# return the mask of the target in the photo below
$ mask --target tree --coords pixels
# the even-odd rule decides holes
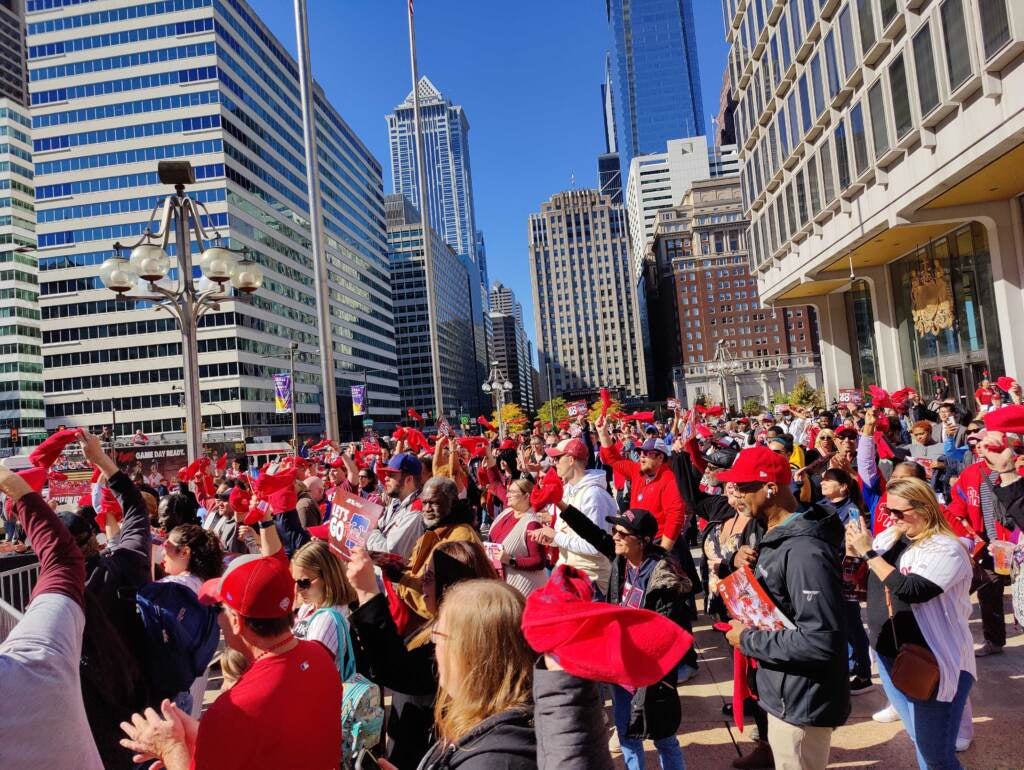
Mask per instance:
[[[812,388],[805,377],[801,375],[797,380],[792,391],[789,394],[787,403],[795,407],[820,408],[824,407],[824,399],[822,393]]]
[[[506,434],[513,433],[518,433],[528,429],[529,424],[529,419],[521,407],[517,403],[510,402],[504,404],[502,408],[501,415],[504,422]],[[499,424],[497,409],[492,414],[492,420],[496,425]]]
[[[602,401],[599,399],[592,404],[589,412],[588,417],[591,422],[596,422],[600,416],[602,409]],[[624,412],[624,408],[621,402],[614,398],[612,398],[610,406],[608,410],[608,415],[612,415]]]
[[[537,417],[545,427],[549,426],[552,421],[552,410],[556,427],[561,420],[568,419],[565,398],[558,396],[541,405],[537,412]]]
[[[742,412],[749,416],[757,415],[763,413],[765,409],[759,398],[752,397],[745,400],[742,406]]]

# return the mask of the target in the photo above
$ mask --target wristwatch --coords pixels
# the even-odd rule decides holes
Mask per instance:
[[[507,565],[513,568],[517,568],[517,565],[515,557],[511,557]]]
[[[869,560],[880,556],[880,554],[873,549],[869,549],[865,552],[864,557]]]
[[[275,526],[275,522],[272,519],[267,521],[262,521],[258,523],[258,528],[262,530]]]

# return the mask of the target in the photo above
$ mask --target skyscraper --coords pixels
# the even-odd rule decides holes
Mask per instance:
[[[477,358],[478,377],[481,384],[486,377],[488,341],[486,331],[487,291],[486,274],[476,248],[478,232],[476,228],[469,145],[469,121],[462,107],[449,101],[427,77],[421,77],[417,85],[423,138],[429,222],[464,261],[476,288],[473,298],[473,343]],[[389,132],[393,193],[403,195],[414,202],[418,200],[418,178],[413,111],[413,95],[412,91],[386,118]]]
[[[622,203],[622,195],[623,191],[621,166],[617,148],[616,128],[613,103],[610,54],[606,54],[605,63],[605,79],[601,86],[602,108],[604,120],[604,132],[606,145],[605,152],[598,156],[598,171],[599,187],[601,194],[609,196],[613,203]]]
[[[636,399],[647,395],[647,385],[636,286],[630,271],[625,210],[595,189],[559,192],[529,217],[531,275],[540,379],[545,384],[550,376],[551,390],[569,397],[591,398],[603,387],[613,388],[623,398]]]
[[[38,272],[37,268],[32,160],[32,126],[27,101],[24,32],[24,6],[20,0],[0,3],[0,74],[0,236],[0,457],[39,443],[45,436]]]
[[[606,12],[611,38],[611,81],[617,145],[624,177],[628,172],[632,158],[637,155],[662,151],[669,139],[704,135],[704,124],[692,0],[606,0]]]
[[[524,327],[522,305],[517,301],[513,290],[496,281],[490,292],[491,319],[493,332],[493,360],[498,362],[498,367],[509,381],[513,383],[513,389],[507,400],[518,404],[528,412],[534,411],[537,404],[533,386],[532,345],[528,338]]]
[[[471,302],[472,285],[465,264],[449,245],[433,228],[429,228],[429,250],[424,248],[423,229],[418,211],[404,195],[390,195],[385,197],[398,372],[403,408],[412,407],[426,416],[436,405],[435,389],[440,386],[446,410],[454,410],[469,406],[477,397],[474,349],[465,342],[472,335]],[[424,261],[427,254],[433,262],[434,292],[437,308],[434,318],[435,328],[428,328]],[[430,336],[438,338],[441,379],[440,384],[433,381]]]
[[[115,409],[120,433],[179,431],[184,417],[177,392],[183,377],[180,338],[175,321],[146,302],[126,303],[102,287],[96,272],[116,241],[131,243],[148,227],[151,207],[171,190],[157,181],[157,162],[171,158],[191,160],[198,179],[188,193],[210,209],[204,225],[217,228],[232,248],[246,247],[265,270],[265,283],[251,298],[233,297],[201,319],[198,341],[203,420],[210,429],[229,428],[249,436],[290,436],[290,414],[275,414],[272,374],[288,367],[288,343],[297,341],[301,351],[335,356],[336,382],[326,386],[327,397],[345,401],[338,413],[349,417],[348,386],[363,382],[362,370],[383,370],[368,376],[376,417],[385,423],[397,419],[399,407],[384,213],[382,167],[317,87],[314,94],[331,318],[331,339],[322,341],[317,334],[301,112],[296,61],[243,0],[191,0],[140,5],[128,0],[92,5],[53,0],[28,13],[29,62],[33,119],[48,426],[108,424]],[[296,397],[300,434],[322,431],[319,368],[313,356],[296,357]]]

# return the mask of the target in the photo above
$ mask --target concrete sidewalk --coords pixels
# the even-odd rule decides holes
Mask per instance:
[[[683,716],[679,738],[688,768],[716,770],[729,768],[736,757],[749,751],[752,745],[748,735],[752,722],[747,719],[744,733],[740,733],[730,718],[722,714],[722,705],[732,700],[732,653],[722,634],[712,630],[703,615],[695,631],[701,669],[694,679],[679,687]],[[968,770],[1024,770],[1024,636],[1014,623],[1006,597],[1008,641],[1004,654],[977,659],[979,679],[972,691],[973,716],[975,735],[971,748],[957,756]],[[875,691],[853,698],[853,710],[847,724],[837,730],[832,742],[829,768],[885,768],[889,770],[914,770],[917,766],[914,749],[900,722],[881,724],[871,720],[871,714],[885,706],[886,699],[879,683]],[[647,744],[647,768],[660,767],[652,744]],[[971,626],[977,641],[981,642],[981,628],[976,606]],[[619,767],[624,767],[614,735],[611,742]]]

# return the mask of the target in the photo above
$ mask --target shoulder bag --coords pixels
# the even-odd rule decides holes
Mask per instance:
[[[893,685],[909,698],[924,701],[930,700],[937,691],[940,679],[939,667],[935,656],[927,647],[912,643],[900,644],[896,634],[895,621],[889,588],[885,588],[885,596],[894,642],[897,652],[890,674]]]

